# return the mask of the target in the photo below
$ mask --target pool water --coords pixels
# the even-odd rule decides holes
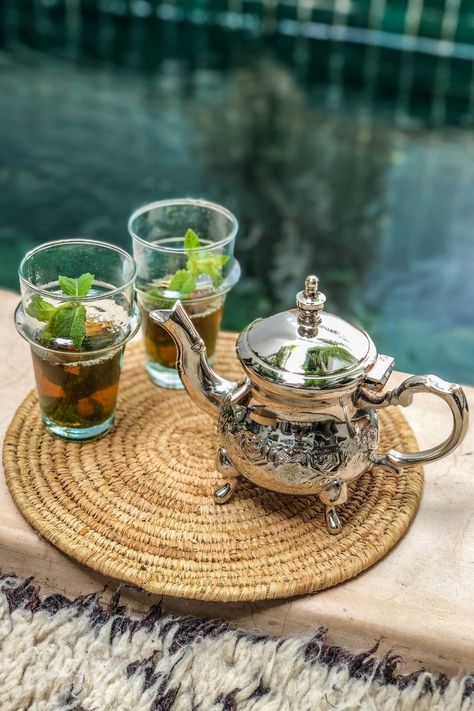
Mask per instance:
[[[238,61],[223,61],[235,48],[230,42],[225,51],[193,46],[193,61],[176,51],[165,53],[149,68],[86,56],[63,56],[21,43],[0,53],[0,95],[3,99],[0,135],[0,286],[17,288],[16,266],[26,250],[39,243],[60,237],[81,236],[101,239],[131,248],[126,226],[131,210],[148,201],[179,196],[203,197],[225,204],[240,220],[237,255],[242,265],[242,279],[227,301],[224,326],[238,330],[253,318],[291,307],[307,273],[315,272],[327,297],[327,309],[359,322],[369,330],[380,351],[395,356],[397,369],[416,372],[434,372],[445,378],[474,384],[474,135],[465,118],[456,122],[433,108],[432,96],[403,103],[403,91],[395,105],[375,91],[325,76],[312,80],[304,62],[286,61],[268,45],[253,41],[239,48]]]

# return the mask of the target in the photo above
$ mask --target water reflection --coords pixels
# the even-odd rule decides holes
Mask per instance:
[[[239,330],[252,318],[290,307],[307,273],[317,270],[331,310],[362,321],[374,336],[380,349],[396,356],[399,369],[433,371],[452,379],[474,382],[474,281],[471,274],[474,255],[474,139],[471,132],[454,129],[434,129],[405,115],[401,124],[373,103],[374,99],[333,85],[322,88],[301,79],[303,63],[291,69],[261,47],[257,53],[235,62],[232,43],[241,41],[234,34],[223,52],[213,51],[225,35],[191,28],[179,33],[180,47],[173,47],[177,24],[160,29],[169,33],[166,47],[149,39],[142,45],[119,40],[120,16],[98,25],[109,53],[114,43],[128,69],[75,63],[18,50],[2,53],[0,145],[3,161],[0,173],[0,285],[17,287],[15,270],[21,254],[36,243],[66,236],[89,236],[129,246],[126,223],[130,211],[149,200],[191,194],[223,202],[239,216],[241,227],[238,250],[245,277],[229,299],[225,326]],[[158,53],[146,72],[130,70],[142,50]],[[154,34],[137,18],[132,32]],[[90,36],[90,55],[98,41]]]
[[[387,208],[386,176],[391,154],[391,134],[381,126],[374,126],[370,116],[323,110],[310,106],[304,93],[287,70],[271,61],[265,60],[250,68],[237,70],[218,94],[214,93],[211,107],[199,94],[191,104],[200,154],[206,167],[229,192],[229,198],[238,213],[245,239],[241,242],[240,255],[245,265],[245,276],[240,290],[257,299],[262,290],[267,299],[264,309],[282,309],[293,303],[306,274],[314,268],[323,278],[322,288],[330,295],[332,307],[341,310],[353,299],[359,298],[360,286],[382,236],[383,221]]]

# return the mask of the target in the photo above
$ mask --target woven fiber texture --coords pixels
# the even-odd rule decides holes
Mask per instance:
[[[326,530],[323,508],[317,497],[295,497],[272,493],[243,480],[231,502],[218,507],[211,496],[221,479],[213,464],[218,441],[213,420],[199,411],[185,392],[155,388],[147,379],[141,342],[128,346],[115,429],[99,441],[83,443],[67,442],[50,436],[42,426],[36,395],[32,392],[19,407],[4,442],[4,467],[7,484],[19,510],[42,536],[75,559],[105,575],[115,577],[155,593],[207,600],[231,601],[258,600],[292,596],[324,589],[354,576],[380,559],[402,537],[415,513],[421,494],[423,477],[421,467],[397,476],[381,468],[365,474],[350,486],[349,501],[339,509],[344,525],[342,533],[332,537]],[[382,426],[381,451],[393,447],[413,450],[417,445],[408,423],[396,408],[379,413]],[[239,379],[241,373],[234,355],[235,335],[221,334],[216,369],[227,377]]]
[[[399,669],[401,657],[393,652],[380,657],[376,648],[367,651],[351,650],[331,644],[331,632],[320,628],[303,637],[277,638],[237,630],[222,620],[170,616],[156,604],[139,616],[127,614],[116,593],[107,605],[95,593],[71,600],[59,594],[42,595],[32,581],[0,575],[0,708],[4,711],[334,711],[474,711],[474,675],[450,678],[418,669],[402,674]]]

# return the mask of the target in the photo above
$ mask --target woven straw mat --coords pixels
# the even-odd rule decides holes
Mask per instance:
[[[231,601],[279,598],[317,591],[351,578],[380,559],[402,537],[417,509],[424,479],[421,466],[399,476],[379,468],[364,475],[351,485],[348,502],[338,509],[344,524],[342,532],[334,537],[326,531],[323,508],[317,497],[295,497],[273,493],[242,480],[231,502],[216,506],[211,495],[222,479],[213,465],[218,441],[213,420],[199,410],[185,392],[156,388],[145,376],[143,348],[140,342],[128,345],[115,429],[100,440],[85,443],[69,442],[52,437],[43,428],[36,396],[33,391],[18,408],[4,442],[4,466],[7,485],[21,513],[42,536],[76,560],[103,574],[132,583],[154,593],[209,600]],[[391,447],[414,450],[418,447],[410,427],[397,408],[381,411],[381,451]],[[220,338],[216,369],[224,375],[236,379],[242,375],[234,354],[235,334],[223,333]]]

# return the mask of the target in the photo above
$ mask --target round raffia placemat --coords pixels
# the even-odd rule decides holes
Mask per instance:
[[[402,537],[415,513],[421,494],[423,478],[421,466],[399,476],[381,468],[365,474],[350,486],[349,502],[338,509],[344,524],[342,532],[332,537],[326,530],[323,508],[317,497],[291,497],[267,491],[243,480],[230,503],[216,506],[211,495],[221,479],[214,465],[217,437],[213,420],[199,411],[185,392],[155,388],[147,379],[141,342],[127,347],[116,427],[103,439],[85,443],[67,442],[50,436],[42,426],[36,395],[33,391],[19,407],[5,437],[3,457],[7,484],[19,510],[42,536],[75,559],[101,573],[135,584],[153,593],[220,601],[271,599],[318,591],[354,576],[380,559]],[[412,430],[397,408],[381,412],[381,451],[393,446],[412,450],[417,446]],[[234,354],[235,335],[223,333],[220,338],[216,370],[235,380],[242,375]]]

